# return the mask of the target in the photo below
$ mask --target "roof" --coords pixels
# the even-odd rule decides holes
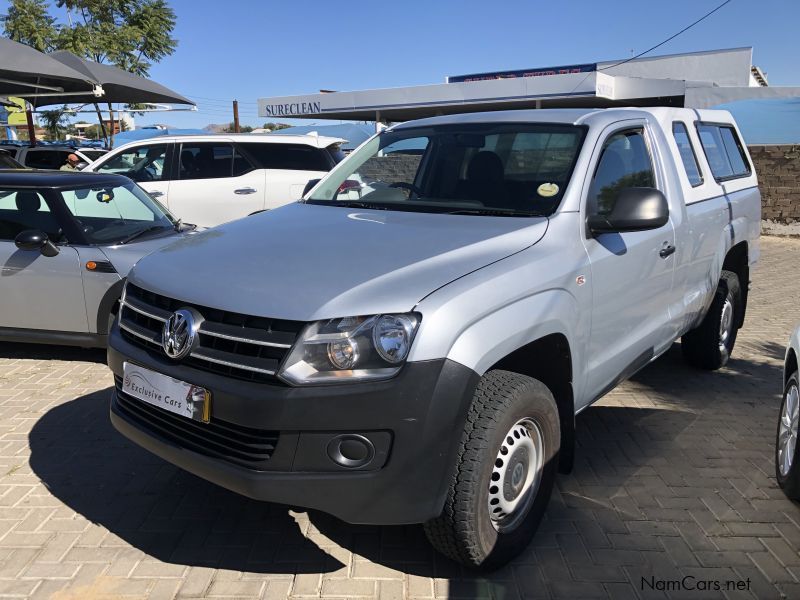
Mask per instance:
[[[637,106],[664,106],[708,108],[739,98],[800,97],[800,88],[784,87],[751,87],[752,48],[744,47],[551,67],[500,71],[450,78],[448,83],[258,98],[259,116],[269,118],[302,118],[364,121],[397,122],[449,114],[514,109],[591,108]]]
[[[309,135],[282,135],[278,133],[262,134],[249,134],[245,133],[235,134],[219,134],[210,133],[206,134],[170,135],[152,138],[159,143],[170,142],[219,142],[223,141],[235,142],[286,144],[301,144],[321,148],[326,148],[332,145],[344,143],[346,140],[340,138]],[[145,140],[135,140],[119,146],[117,148],[149,141],[151,137]]]
[[[409,127],[414,127],[471,123],[497,123],[520,122],[555,123],[574,124],[587,115],[597,111],[594,109],[532,109],[528,110],[511,110],[491,111],[472,113],[456,114],[420,119],[393,126],[393,130]]]
[[[128,178],[121,175],[109,174],[101,174],[79,171],[57,171],[28,169],[0,170],[0,187],[52,188],[62,188],[67,189],[90,185],[111,185],[116,186],[130,184],[131,182]]]
[[[447,115],[410,121],[390,127],[391,132],[409,128],[443,125],[477,123],[549,123],[598,126],[602,127],[608,124],[625,120],[640,119],[650,116],[667,128],[673,118],[684,118],[690,121],[701,120],[724,122],[733,122],[733,118],[728,111],[722,110],[694,109],[679,107],[622,107],[618,108],[574,109],[506,110]]]

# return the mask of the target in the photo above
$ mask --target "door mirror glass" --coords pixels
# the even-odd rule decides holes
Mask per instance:
[[[59,252],[58,248],[51,242],[46,234],[40,230],[26,230],[19,233],[15,239],[15,244],[20,250],[29,251],[39,251],[43,255],[49,257],[56,256]]]
[[[669,217],[669,210],[667,201],[663,193],[654,188],[644,187],[630,187],[621,190],[614,200],[613,207],[608,213],[590,215],[587,219],[587,224],[590,231],[595,234],[615,232],[619,233],[635,231],[641,231],[659,228],[667,224]]]

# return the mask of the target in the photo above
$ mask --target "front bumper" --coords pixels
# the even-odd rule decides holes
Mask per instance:
[[[180,365],[124,341],[115,325],[109,338],[108,363],[117,378],[121,377],[125,360],[209,389],[212,395],[211,422],[274,432],[280,435],[270,458],[252,469],[191,448],[151,427],[127,410],[116,389],[111,400],[110,417],[115,428],[134,442],[175,465],[233,491],[255,499],[321,510],[353,524],[403,524],[423,522],[440,514],[451,477],[468,407],[479,376],[467,367],[446,359],[406,364],[397,377],[387,381],[311,387],[291,387],[247,382]],[[328,441],[343,434],[358,434],[376,443],[375,460],[362,467],[351,468],[338,465],[327,455]]]

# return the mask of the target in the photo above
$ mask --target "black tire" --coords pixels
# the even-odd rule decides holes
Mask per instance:
[[[721,368],[728,362],[734,347],[741,319],[742,303],[741,289],[738,277],[735,273],[728,271],[722,271],[715,296],[701,324],[697,327],[683,336],[681,342],[682,354],[687,363],[698,368],[709,370],[715,370]],[[725,306],[728,301],[732,305],[731,323],[726,340],[722,340],[721,325]]]
[[[797,443],[797,414],[795,410],[794,423],[786,422],[787,427],[793,426],[795,443],[789,454],[791,458],[789,467],[783,475],[781,465],[783,458],[781,450],[781,433],[784,410],[788,401],[790,401],[790,396],[794,396],[793,403],[796,407],[800,393],[800,383],[798,383],[798,372],[794,371],[790,376],[785,387],[779,417],[776,438],[775,458],[776,476],[779,485],[791,500],[800,500],[800,447]]]
[[[455,470],[442,514],[424,525],[425,532],[432,545],[444,555],[468,567],[489,570],[503,565],[525,549],[535,533],[549,500],[557,471],[560,430],[557,406],[548,388],[537,380],[512,372],[494,370],[484,375],[476,388],[463,433]],[[521,420],[535,425],[542,441],[542,465],[538,486],[531,485],[528,494],[518,493],[521,500],[509,519],[510,527],[495,526],[489,515],[490,485],[496,498],[499,488],[491,484],[497,480],[501,448],[512,449],[507,455],[506,469],[510,469],[525,444],[521,440],[513,451],[514,437],[504,438]],[[526,469],[524,479],[534,469]]]

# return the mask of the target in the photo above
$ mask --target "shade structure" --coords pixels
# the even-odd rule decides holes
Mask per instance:
[[[97,100],[97,96],[93,93],[98,83],[96,79],[85,72],[77,70],[53,58],[30,47],[6,38],[0,37],[0,96],[15,96],[24,97],[33,104],[38,106],[68,102],[72,102],[76,94]]]
[[[149,79],[134,75],[116,67],[99,63],[79,57],[67,51],[59,51],[48,54],[52,59],[75,71],[83,73],[85,77],[97,82],[102,86],[104,94],[98,101],[113,103],[142,104],[147,103],[173,103],[195,105],[192,101],[162,85]],[[86,98],[74,97],[65,98],[63,102],[98,102],[97,98],[87,94]]]

